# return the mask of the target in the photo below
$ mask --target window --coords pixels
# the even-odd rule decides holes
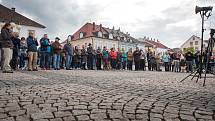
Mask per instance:
[[[84,37],[84,33],[82,32],[81,31],[79,37],[82,38]]]
[[[198,45],[198,41],[195,41],[195,45]]]
[[[193,40],[195,40],[195,37],[193,37]]]
[[[190,42],[190,46],[192,47],[193,46],[193,42]]]
[[[30,33],[33,33],[33,36],[35,36],[35,30],[28,30],[28,35],[30,35]]]
[[[98,37],[102,37],[102,32],[99,31],[98,33]]]
[[[115,43],[111,46],[116,49],[116,45]]]
[[[197,50],[199,50],[199,48],[197,47],[194,48]]]
[[[113,39],[113,35],[111,34],[109,34],[109,39]]]

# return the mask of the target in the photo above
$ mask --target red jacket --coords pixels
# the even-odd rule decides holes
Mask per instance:
[[[109,55],[111,58],[112,59],[117,59],[117,52],[115,51],[111,51],[110,50]]]

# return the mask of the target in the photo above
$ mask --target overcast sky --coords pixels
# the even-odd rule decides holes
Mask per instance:
[[[87,22],[96,22],[96,24],[101,24],[106,27],[112,28],[113,26],[117,29],[120,27],[121,30],[125,32],[129,32],[133,37],[138,38],[146,36],[146,37],[158,39],[169,47],[171,48],[176,47],[180,47],[180,45],[190,37],[194,35],[200,36],[201,24],[201,20],[200,15],[196,15],[194,11],[196,5],[206,6],[211,5],[215,5],[215,0],[0,0],[0,3],[10,8],[15,6],[16,11],[46,26],[47,27],[46,31],[51,39],[52,39],[58,36],[63,40],[68,36],[66,35],[72,34],[76,31]],[[215,15],[212,15],[208,21],[207,19],[206,32],[205,38],[209,38],[208,37],[209,28],[215,28]]]

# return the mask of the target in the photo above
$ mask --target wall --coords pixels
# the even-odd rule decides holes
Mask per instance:
[[[120,41],[119,44],[119,48],[122,48],[120,49],[124,48],[126,52],[127,52],[131,47],[133,52],[136,48],[137,46],[138,45],[134,43],[122,42]]]
[[[29,33],[29,30],[35,30],[35,36],[38,40],[43,37],[44,33],[45,35],[44,30],[43,28],[32,27],[30,26],[21,25],[20,31],[19,31],[19,35],[20,37],[24,37],[27,38]],[[18,32],[17,28],[15,31],[17,31]],[[1,30],[1,25],[0,28]]]
[[[37,40],[40,40],[43,36],[45,33],[43,32],[45,32],[43,28],[40,28],[28,26],[21,25],[20,33],[20,37],[23,37],[27,38],[29,33],[29,30],[35,30],[35,38],[37,38]]]
[[[77,40],[71,42],[73,46],[79,46],[77,47],[82,48],[82,45],[87,45],[87,47],[90,42],[92,45],[92,37],[88,37],[90,38],[85,38]]]
[[[155,52],[156,54],[161,53],[162,56],[166,51],[167,53],[168,49],[158,48],[157,47]]]

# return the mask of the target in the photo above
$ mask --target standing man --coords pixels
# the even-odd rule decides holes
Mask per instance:
[[[65,64],[66,62],[65,66],[66,64],[66,70],[71,70],[70,66],[71,68],[71,66],[73,54],[73,49],[72,45],[71,45],[69,40],[67,38],[67,42],[64,46],[64,49],[66,60]]]
[[[41,60],[40,58],[41,62],[40,60],[41,64],[41,67],[43,70],[51,68],[50,67],[50,57],[51,49],[50,42],[48,38],[48,35],[46,34],[44,34],[44,37],[40,39],[40,43],[41,47],[40,46]]]
[[[87,49],[87,55],[88,53],[87,62],[87,66],[89,70],[93,70],[93,64],[94,54],[93,50],[94,51],[91,43],[90,42],[88,46],[89,46]]]
[[[87,52],[84,45],[82,45],[81,54],[81,69],[86,70],[87,56]]]
[[[133,54],[135,66],[135,70],[138,71],[140,68],[140,59],[141,53],[138,47],[136,47],[136,49]]]
[[[35,40],[34,35],[33,33],[29,33],[29,38],[28,36],[27,41],[28,51],[27,49],[29,61],[28,62],[28,71],[37,71],[37,55],[38,57],[37,49],[38,43],[36,39]]]
[[[130,48],[127,53],[128,62],[127,67],[128,70],[132,70],[133,62],[133,55],[132,48]]]
[[[60,70],[60,66],[61,54],[60,56],[61,52],[61,47],[62,47],[60,43],[59,42],[60,38],[56,37],[55,40],[56,41],[52,44],[53,52],[53,64],[54,70]]]
[[[13,73],[13,72],[10,66],[10,62],[12,58],[13,50],[12,51],[13,47],[13,43],[11,39],[12,35],[12,30],[11,30],[12,28],[10,24],[11,23],[6,23],[2,29],[1,30],[1,43],[3,54],[3,63],[2,61],[3,66],[2,67],[3,73]]]
[[[192,72],[194,70],[192,69],[193,63],[193,54],[191,52],[187,52],[185,55],[187,68],[187,72]]]
[[[99,46],[96,52],[96,64],[97,70],[101,70],[102,56],[102,52]]]

